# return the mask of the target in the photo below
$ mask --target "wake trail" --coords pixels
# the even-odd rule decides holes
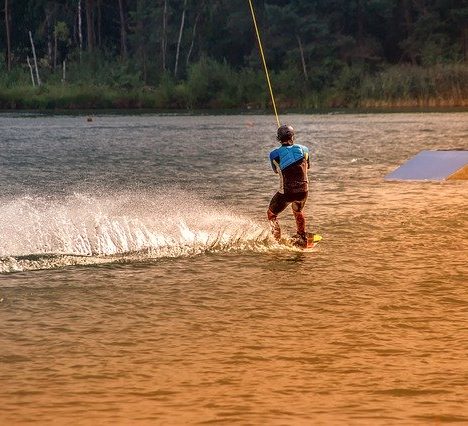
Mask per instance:
[[[47,269],[75,265],[83,265],[126,261],[130,262],[173,257],[187,256],[210,252],[268,251],[276,244],[265,227],[248,218],[234,214],[227,209],[205,202],[190,194],[180,191],[161,191],[153,194],[139,193],[95,194],[91,195],[78,193],[64,198],[25,196],[0,200],[0,273],[37,269]]]

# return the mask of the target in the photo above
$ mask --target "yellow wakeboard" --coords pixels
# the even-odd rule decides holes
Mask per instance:
[[[316,247],[319,242],[323,239],[321,235],[312,233],[307,233],[307,240],[306,245],[303,240],[298,238],[294,236],[289,237],[283,240],[283,243],[303,250],[304,251],[308,251]]]

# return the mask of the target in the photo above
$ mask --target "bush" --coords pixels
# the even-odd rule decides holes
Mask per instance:
[[[189,103],[190,107],[205,108],[205,107],[224,108],[228,107],[239,106],[239,102],[237,88],[238,76],[229,66],[226,62],[221,63],[209,58],[203,58],[198,62],[193,64],[189,67],[186,85],[189,96]]]
[[[264,74],[259,71],[255,71],[251,69],[245,68],[240,71],[238,76],[237,97],[239,102],[239,106],[246,107],[265,108],[269,100]]]
[[[278,102],[280,104],[284,107],[295,107],[302,104],[302,101],[307,93],[307,83],[303,74],[296,68],[288,68],[272,75],[272,81]],[[265,91],[269,91],[268,90],[265,84]]]

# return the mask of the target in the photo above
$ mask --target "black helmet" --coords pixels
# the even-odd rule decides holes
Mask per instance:
[[[293,127],[289,125],[282,125],[278,128],[277,133],[277,137],[278,141],[282,142],[286,142],[293,139],[293,138],[295,134]]]

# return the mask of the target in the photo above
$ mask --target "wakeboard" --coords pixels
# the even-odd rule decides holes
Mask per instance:
[[[298,248],[304,251],[310,251],[322,240],[322,236],[318,234],[311,233],[307,233],[307,241],[305,245],[304,241],[296,236],[292,236],[286,239],[285,239],[284,243],[293,247]]]

